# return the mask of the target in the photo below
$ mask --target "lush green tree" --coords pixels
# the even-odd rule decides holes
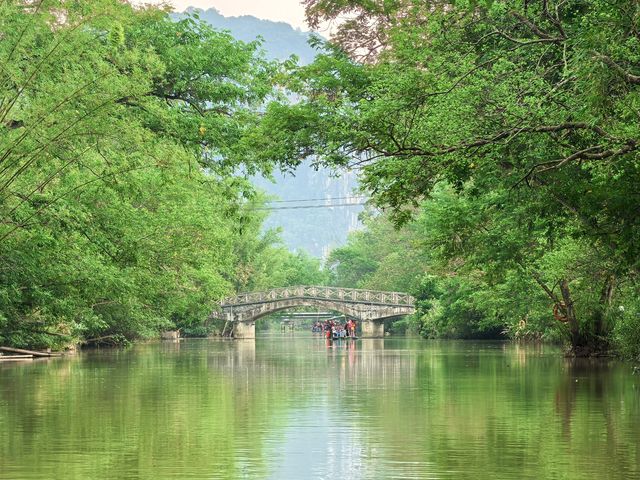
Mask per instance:
[[[402,229],[396,229],[387,216],[371,213],[362,216],[364,228],[349,235],[347,244],[332,251],[327,262],[328,267],[334,273],[333,284],[344,287],[391,291],[414,291],[421,276],[425,273],[426,253],[419,247],[417,233],[413,225],[409,225]]]
[[[262,270],[262,276],[252,281],[265,285],[282,282],[269,280],[268,251],[281,249],[277,236],[260,232],[263,215],[254,207],[261,202],[246,177],[249,172],[269,172],[271,165],[253,161],[242,140],[260,121],[260,107],[272,94],[272,78],[278,67],[258,55],[258,44],[237,42],[230,35],[215,31],[192,17],[173,22],[165,11],[152,8],[134,10],[130,5],[114,0],[84,2],[11,0],[0,3],[0,278],[0,343],[40,347],[57,347],[96,338],[116,342],[154,335],[159,329],[200,326],[219,298],[252,284],[245,279],[246,271]]]
[[[501,278],[522,278],[512,285],[536,284],[546,299],[549,319],[554,311],[558,330],[564,333],[578,356],[607,349],[619,322],[639,322],[621,315],[619,306],[636,302],[637,284],[639,212],[638,203],[640,132],[638,118],[639,88],[638,7],[635,1],[449,1],[411,1],[310,0],[306,2],[312,23],[347,16],[352,19],[339,26],[336,40],[343,49],[333,46],[312,65],[295,71],[289,86],[306,100],[291,106],[272,105],[264,125],[279,132],[276,136],[256,135],[253,143],[260,146],[262,159],[275,158],[292,162],[302,154],[315,154],[321,162],[361,169],[364,187],[370,190],[377,205],[390,208],[397,223],[406,221],[439,184],[450,186],[470,210],[451,237],[442,236],[442,249],[460,236],[466,249],[460,254],[468,270],[477,269],[490,285],[502,285]]]
[[[304,285],[325,285],[329,283],[330,279],[330,275],[329,271],[323,268],[320,259],[311,256],[303,251],[293,253],[281,247],[277,255],[279,264],[274,269],[271,275],[270,282],[270,286],[277,287]]]

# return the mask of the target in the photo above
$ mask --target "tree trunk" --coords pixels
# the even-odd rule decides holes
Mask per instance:
[[[31,355],[39,357],[44,357],[61,356],[63,353],[53,352],[55,353],[50,352],[46,352],[29,350],[9,347],[0,347],[0,350],[12,353],[24,354]]]
[[[583,336],[581,335],[569,287],[569,282],[565,279],[560,280],[560,288],[564,304],[568,326],[569,326],[571,345],[573,350],[576,355],[581,356],[581,353],[584,349],[586,347]]]
[[[606,314],[611,305],[615,286],[616,277],[612,274],[607,276],[601,295],[599,304],[600,308],[598,312],[596,312],[595,325],[595,334],[602,337],[606,336],[608,332],[608,327],[606,324]]]
[[[225,335],[229,321],[227,320],[224,325],[221,335],[221,337],[225,337]]]

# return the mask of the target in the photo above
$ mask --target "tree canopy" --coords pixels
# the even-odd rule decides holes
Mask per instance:
[[[190,16],[174,22],[165,11],[153,8],[135,9],[120,1],[70,2],[58,0],[25,1],[11,0],[0,4],[0,342],[20,346],[57,347],[93,339],[117,342],[153,335],[160,329],[203,325],[215,301],[238,290],[284,283],[296,257],[282,248],[277,232],[261,232],[263,200],[246,179],[250,172],[270,172],[272,165],[254,161],[243,145],[243,138],[260,123],[260,106],[277,95],[272,81],[280,67],[260,56],[258,43],[241,43]]]
[[[330,280],[316,260],[284,250],[276,232],[262,232],[264,198],[247,181],[251,174],[294,168],[306,158],[331,167],[357,170],[374,206],[385,212],[366,219],[367,229],[331,255],[336,282],[351,286],[411,290],[420,300],[419,327],[426,336],[463,336],[503,331],[510,335],[566,339],[577,356],[616,350],[640,355],[640,304],[638,298],[640,147],[640,8],[635,0],[429,0],[305,0],[310,25],[337,20],[334,37],[311,65],[269,62],[259,54],[259,42],[241,43],[189,16],[173,21],[164,10],[136,9],[116,0],[85,2],[11,0],[0,4],[0,337],[11,344],[56,345],[91,338],[137,338],[170,326],[200,326],[213,302],[232,291]]]
[[[399,225],[421,212],[438,207],[448,213],[439,225],[437,248],[458,261],[460,271],[475,272],[482,282],[497,287],[509,279],[530,279],[546,298],[548,315],[566,335],[576,355],[606,350],[618,329],[634,325],[625,335],[637,335],[637,284],[640,183],[638,153],[640,147],[639,112],[640,57],[639,12],[636,1],[479,1],[359,1],[307,0],[306,7],[311,24],[341,18],[333,42],[314,64],[293,71],[288,86],[305,100],[292,106],[273,105],[263,126],[281,132],[275,136],[254,136],[263,156],[293,161],[303,154],[316,155],[320,162],[359,170],[375,205],[388,210],[393,221]],[[449,191],[446,207],[433,195],[437,192]],[[516,289],[511,296],[528,294]]]

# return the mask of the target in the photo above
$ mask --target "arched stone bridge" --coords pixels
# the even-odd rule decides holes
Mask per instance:
[[[381,337],[384,333],[383,320],[415,313],[414,298],[406,293],[330,287],[308,286],[298,286],[274,289],[268,291],[247,293],[224,299],[211,316],[233,322],[234,338],[255,338],[255,321],[261,317],[280,310],[303,306],[319,307],[340,312],[359,321],[362,328],[362,335],[366,337]]]

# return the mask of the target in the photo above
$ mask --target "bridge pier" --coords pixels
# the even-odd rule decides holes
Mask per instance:
[[[384,321],[368,320],[362,320],[361,323],[361,336],[364,338],[384,338]]]
[[[235,321],[233,327],[233,337],[236,339],[255,339],[255,320],[251,321]]]

